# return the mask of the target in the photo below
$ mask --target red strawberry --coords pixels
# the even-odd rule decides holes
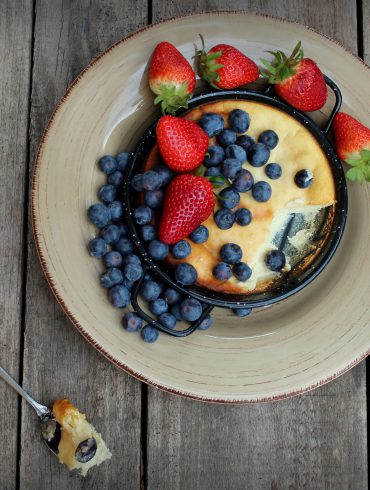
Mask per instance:
[[[323,107],[327,98],[327,89],[324,77],[321,71],[315,62],[308,58],[303,58],[304,54],[299,41],[289,58],[280,50],[276,52],[267,51],[274,56],[274,61],[271,63],[265,60],[261,60],[266,68],[262,74],[267,79],[269,83],[275,84],[276,91],[281,98],[297,109],[308,112],[317,110]]]
[[[176,177],[172,180],[165,192],[162,214],[158,234],[161,241],[168,244],[173,244],[186,237],[205,220],[210,216],[215,204],[215,198],[212,185],[206,178],[197,176],[190,174],[184,174]]]
[[[339,157],[353,167],[347,173],[348,180],[363,182],[364,179],[370,183],[370,129],[363,125],[353,117],[340,111],[335,117],[333,126],[335,138],[336,147]]]
[[[216,88],[225,89],[232,89],[252,82],[258,79],[259,75],[259,71],[257,66],[254,61],[249,58],[233,46],[225,44],[219,44],[211,48],[207,54],[205,50],[204,39],[200,34],[202,45],[202,51],[200,51],[200,74],[202,78]]]
[[[209,142],[207,134],[194,122],[181,118],[167,115],[161,117],[157,125],[156,134],[159,149],[163,159],[169,167],[177,172],[188,172],[193,170],[201,164],[204,158]]]
[[[149,69],[149,84],[151,89],[157,96],[154,102],[161,103],[162,112],[173,114],[181,107],[187,108],[187,102],[192,97],[195,86],[195,74],[189,63],[179,51],[171,44],[167,42],[162,42],[157,45],[152,56]]]

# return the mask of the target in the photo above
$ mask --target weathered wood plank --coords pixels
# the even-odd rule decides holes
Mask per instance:
[[[207,405],[172,396],[150,388],[148,398],[148,488],[175,489],[179,488],[206,489],[317,488],[367,488],[366,381],[364,362],[348,373],[334,382],[306,395],[272,404],[234,407]],[[172,2],[170,6],[153,2],[153,21],[178,15],[210,9],[246,9],[259,11],[300,21],[342,42],[355,53],[357,49],[356,3],[344,1],[312,2],[289,0],[283,2],[250,0],[230,2],[206,1]]]
[[[363,24],[363,56],[366,63],[370,64],[370,0],[363,0],[362,4]]]
[[[0,364],[17,379],[19,374],[23,278],[22,274],[24,239],[23,235],[25,186],[26,178],[27,146],[28,142],[27,131],[32,32],[32,2],[28,0],[16,2],[4,0],[0,6],[0,58],[1,62],[0,79],[0,143],[1,165],[0,196],[0,268]],[[0,381],[0,488],[5,489],[15,488],[17,461],[17,433],[20,427],[17,423],[18,397],[6,384]],[[12,416],[15,423],[9,423],[8,413]]]
[[[41,444],[35,419],[30,409],[24,403],[22,414],[22,449],[20,467],[20,487],[25,489],[106,488],[140,488],[141,384],[117,369],[95,352],[69,323],[49,290],[40,268],[30,229],[28,239],[28,256],[26,306],[26,322],[24,364],[24,384],[36,397],[48,403],[61,396],[67,396],[80,407],[103,434],[113,454],[112,460],[91,471],[85,479],[70,474]],[[31,105],[31,162],[33,162],[41,134],[53,109],[71,81],[92,58],[122,37],[147,23],[147,1],[128,1],[122,2],[38,0],[36,5],[34,64]]]

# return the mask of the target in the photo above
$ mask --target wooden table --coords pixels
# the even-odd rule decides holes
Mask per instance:
[[[1,160],[0,198],[0,363],[37,398],[48,403],[65,394],[87,413],[103,434],[113,454],[112,461],[94,470],[84,479],[69,474],[40,442],[34,412],[0,381],[0,489],[134,489],[139,488],[162,489],[322,489],[366,489],[368,480],[367,431],[367,381],[365,361],[339,379],[308,394],[272,404],[243,406],[217,406],[198,403],[167,394],[142,384],[111,365],[90,346],[69,323],[53,297],[41,271],[35,250],[29,216],[29,182],[38,143],[49,116],[72,80],[89,61],[117,40],[150,23],[174,16],[211,9],[246,9],[294,19],[338,40],[354,53],[370,62],[370,0],[249,0],[229,1],[209,0],[156,1],[148,0],[0,0],[0,138]]]

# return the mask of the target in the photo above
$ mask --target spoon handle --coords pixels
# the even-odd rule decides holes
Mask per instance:
[[[20,395],[33,407],[39,417],[41,417],[51,412],[47,407],[40,404],[35,401],[16,381],[0,366],[0,377],[6,382]]]

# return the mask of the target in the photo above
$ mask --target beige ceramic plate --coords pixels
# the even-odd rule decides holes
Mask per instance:
[[[349,184],[349,215],[344,237],[334,259],[323,273],[303,291],[284,303],[256,313],[245,319],[237,319],[225,311],[217,310],[214,326],[208,332],[198,332],[183,340],[162,335],[156,344],[147,344],[141,341],[140,336],[126,333],[120,325],[122,311],[112,308],[99,284],[100,262],[89,257],[85,247],[95,231],[86,218],[86,208],[96,200],[97,187],[105,180],[96,166],[97,157],[132,148],[153,117],[153,98],[147,87],[147,59],[157,43],[163,40],[173,42],[190,61],[200,31],[210,46],[226,40],[257,60],[269,49],[281,48],[289,51],[298,39],[302,40],[306,55],[315,59],[323,69],[342,89],[344,100],[344,110],[358,117],[364,123],[370,126],[370,118],[365,102],[370,100],[370,78],[366,66],[339,45],[300,25],[267,17],[240,13],[209,13],[176,19],[147,28],[119,43],[91,64],[74,83],[57,108],[45,133],[38,156],[32,191],[32,208],[37,247],[50,285],[69,318],[88,341],[113,362],[141,380],[169,391],[206,401],[227,402],[252,402],[278,399],[303,392],[329,381],[347,370],[366,356],[370,349],[370,321],[369,196],[368,187]],[[329,113],[330,102],[321,117]]]

